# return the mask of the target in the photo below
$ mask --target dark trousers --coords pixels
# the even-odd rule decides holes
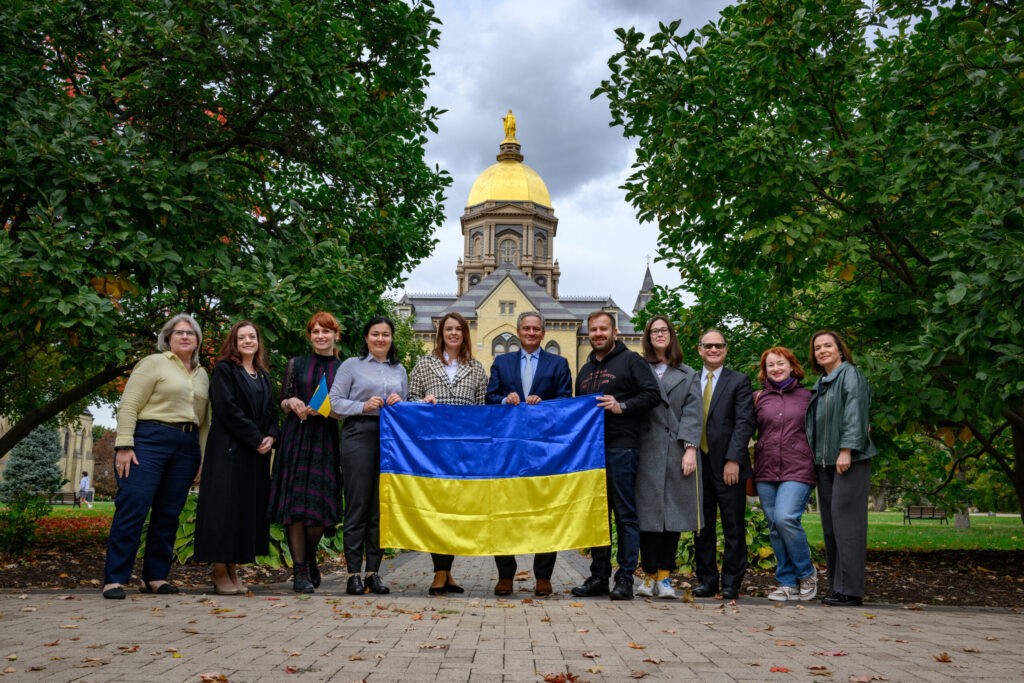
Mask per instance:
[[[140,464],[132,464],[127,477],[116,477],[118,488],[115,500],[115,512],[109,536],[104,575],[104,584],[129,582],[147,514],[149,521],[141,580],[148,582],[166,580],[169,572],[180,515],[199,466],[201,457],[197,432],[186,433],[151,421],[138,421],[134,431],[135,454]]]
[[[851,596],[864,597],[864,592],[868,511],[868,501],[871,473],[871,460],[854,461],[845,473],[837,474],[835,466],[816,466],[818,486],[818,500],[825,545],[829,586],[832,591]]]
[[[549,553],[538,553],[534,555],[533,571],[535,579],[545,579],[550,580],[553,573],[557,555],[554,551]],[[499,573],[499,578],[513,579],[517,569],[517,563],[514,555],[494,556]]]
[[[639,552],[639,525],[636,507],[635,488],[637,461],[637,448],[606,448],[606,483],[609,502],[609,531],[611,527],[611,515],[614,513],[617,536],[617,555],[618,569],[615,576],[617,580],[623,577],[631,578],[637,567]],[[611,575],[611,546],[591,548],[592,561],[590,568],[591,576],[600,580],[607,581]]]
[[[454,557],[453,555],[448,555],[433,553],[431,555],[434,572],[443,571],[451,571],[453,563]]]
[[[746,507],[745,482],[741,479],[735,485],[727,486],[723,481],[721,467],[714,473],[707,454],[702,453],[702,481],[704,486],[702,511],[705,521],[705,527],[694,535],[695,567],[698,584],[718,589],[719,585],[719,570],[717,560],[716,517],[720,511],[724,542],[721,572],[721,586],[740,590],[747,565],[745,515]]]
[[[657,532],[650,532],[640,531],[640,553],[642,570],[647,574],[655,574],[660,570],[674,571],[676,567],[676,557],[679,540],[681,536],[680,532],[665,531]]]
[[[383,556],[380,544],[380,514],[379,491],[380,466],[379,435],[379,418],[368,416],[356,416],[346,418],[342,429],[341,460],[345,509],[343,525],[343,544],[348,572],[357,574],[362,570],[364,554],[366,559],[366,572],[375,572],[379,569]]]

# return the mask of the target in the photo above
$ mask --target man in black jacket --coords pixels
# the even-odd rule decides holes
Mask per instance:
[[[693,594],[698,597],[712,597],[718,592],[719,580],[715,527],[716,516],[720,511],[724,541],[721,575],[721,594],[723,599],[737,599],[747,565],[745,516],[746,502],[744,479],[752,477],[748,446],[755,424],[750,380],[746,375],[724,367],[728,344],[718,329],[709,329],[701,338],[697,349],[703,360],[701,375],[701,388],[703,400],[704,426],[700,447],[702,462],[704,528],[695,534],[694,541],[696,577],[699,583]]]
[[[588,334],[593,350],[577,377],[576,395],[596,394],[598,405],[605,409],[605,442],[606,482],[610,513],[614,511],[618,543],[617,560],[619,565],[610,597],[614,600],[628,600],[633,598],[633,574],[637,567],[639,552],[639,527],[636,506],[635,486],[639,437],[649,412],[659,403],[661,394],[657,379],[647,362],[616,339],[617,331],[613,317],[605,311],[595,311],[588,316]],[[591,575],[583,584],[572,589],[573,595],[585,597],[609,594],[608,582],[611,574],[610,546],[592,549]]]

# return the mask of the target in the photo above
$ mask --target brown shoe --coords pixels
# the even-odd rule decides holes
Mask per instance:
[[[495,586],[494,591],[495,595],[504,596],[511,595],[513,588],[513,580],[506,578],[500,578]]]
[[[543,597],[550,596],[553,592],[550,580],[546,579],[537,579],[534,594],[539,597]]]

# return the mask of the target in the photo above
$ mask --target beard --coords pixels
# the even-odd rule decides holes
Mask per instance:
[[[602,353],[609,351],[614,346],[615,340],[610,337],[608,337],[599,342],[592,339],[590,341],[593,350]]]

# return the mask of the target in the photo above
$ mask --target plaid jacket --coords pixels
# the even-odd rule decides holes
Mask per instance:
[[[409,401],[420,402],[427,395],[433,395],[439,404],[460,405],[484,405],[488,378],[479,360],[472,360],[469,364],[459,363],[453,382],[449,382],[444,362],[432,354],[421,357],[409,375]]]

